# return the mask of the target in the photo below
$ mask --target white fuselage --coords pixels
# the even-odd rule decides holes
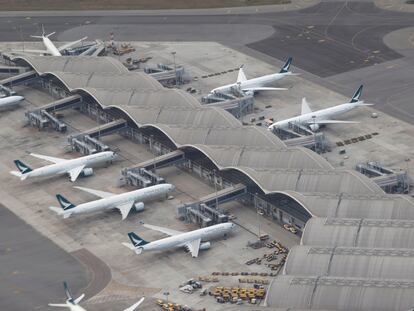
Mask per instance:
[[[43,36],[42,39],[47,51],[53,56],[62,56],[62,55],[56,47],[48,37]]]
[[[357,107],[360,102],[353,103],[348,103],[335,106],[308,113],[298,116],[276,122],[269,126],[269,129],[278,128],[285,128],[283,129],[289,128],[289,123],[294,124],[299,124],[303,125],[308,126],[312,125],[312,122],[316,122],[320,120],[328,120],[338,115],[343,114]]]
[[[71,169],[85,165],[85,168],[89,167],[103,163],[109,162],[114,160],[116,156],[113,151],[106,151],[78,158],[64,161],[62,162],[49,165],[39,168],[35,169],[30,172],[26,173],[27,178],[38,177],[43,177],[53,175],[65,174]]]
[[[212,90],[211,93],[219,92],[220,93],[229,93],[235,88],[240,88],[240,90],[267,86],[268,85],[276,81],[281,79],[287,75],[292,74],[289,72],[285,72],[287,73],[279,73],[271,74],[260,77],[255,78],[244,81],[238,83],[234,83],[219,87]]]
[[[170,184],[162,184],[132,191],[93,201],[81,204],[75,207],[62,212],[62,214],[78,214],[91,213],[106,210],[113,209],[124,204],[131,202],[143,202],[152,200],[163,197],[166,198],[167,194],[174,189],[174,186]]]
[[[223,223],[208,227],[172,236],[166,238],[151,242],[147,244],[141,246],[137,246],[136,249],[142,248],[143,251],[160,250],[177,247],[182,247],[187,243],[194,240],[201,239],[201,241],[206,241],[223,236],[229,233],[235,226],[233,223]]]
[[[0,108],[4,109],[5,108],[10,108],[18,105],[22,100],[23,102],[24,98],[23,96],[19,96],[13,95],[14,96],[3,97],[5,98],[0,98]]]

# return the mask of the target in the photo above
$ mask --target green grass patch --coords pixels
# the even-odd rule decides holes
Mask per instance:
[[[144,10],[167,9],[192,9],[215,8],[232,7],[281,4],[288,4],[292,0],[10,0],[0,0],[0,4],[3,10],[29,11],[34,10]]]

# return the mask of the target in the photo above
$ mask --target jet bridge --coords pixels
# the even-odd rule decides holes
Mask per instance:
[[[174,83],[179,84],[184,84],[184,67],[180,66],[176,66],[174,67],[169,65],[161,64],[157,64],[157,67],[148,67],[144,68],[144,72],[148,74],[159,82],[165,86],[169,85],[173,85]]]
[[[9,66],[0,66],[0,73],[5,74],[18,74],[23,73],[29,69],[25,67]]]
[[[272,132],[282,140],[287,146],[292,147],[296,147],[300,146],[309,148],[314,150],[318,153],[322,153],[328,150],[328,143],[323,132],[312,132],[306,127],[300,124],[293,123],[289,123],[289,128],[273,128]]]
[[[379,186],[387,193],[408,193],[410,188],[409,179],[406,171],[396,171],[385,167],[375,162],[370,162],[366,163],[363,163],[356,166],[357,171],[371,178]]]
[[[180,163],[185,160],[185,153],[180,150],[175,150],[170,152],[149,160],[141,163],[135,166],[126,168],[122,170],[122,174],[126,181],[129,185],[145,187],[151,186],[157,184],[163,183],[166,181],[161,177],[156,174],[156,169],[173,165]]]
[[[226,213],[218,207],[219,204],[231,201],[247,195],[247,189],[245,185],[241,184],[236,184],[201,198],[199,201],[179,206],[177,210],[179,218],[183,219],[189,222],[197,223],[203,227],[219,223],[227,222],[229,219]]]
[[[60,116],[55,112],[79,106],[82,101],[82,97],[79,95],[73,95],[68,97],[58,100],[35,109],[31,111],[26,111],[25,115],[30,125],[42,129],[48,127],[52,127],[56,130],[60,132],[65,132],[67,129],[67,125],[60,120]]]
[[[229,99],[218,101],[208,101],[202,106],[213,107],[218,107],[223,109],[231,113],[237,118],[241,118],[245,114],[252,112],[254,107],[254,95],[247,95],[240,97],[233,97]]]
[[[98,152],[107,151],[111,148],[98,139],[101,137],[112,134],[122,130],[127,127],[127,121],[123,119],[118,119],[111,122],[93,128],[81,133],[68,136],[68,142],[70,143],[72,150],[75,150],[84,154],[92,154]]]
[[[0,84],[7,87],[10,87],[31,82],[39,77],[37,73],[33,70],[31,71],[26,72],[1,80],[0,79]]]

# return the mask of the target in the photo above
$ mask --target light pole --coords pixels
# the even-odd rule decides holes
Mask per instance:
[[[175,77],[175,85],[177,88],[178,83],[177,78],[176,63],[175,57],[176,53],[175,51],[171,52],[172,56],[173,54],[174,71]]]
[[[259,211],[257,202],[257,198],[258,194],[256,192],[255,194],[254,201],[256,213],[256,215],[258,226],[258,238],[260,241],[261,233],[261,229],[259,215]]]
[[[316,135],[315,131],[316,129],[316,116],[314,115],[312,116],[313,124],[314,129],[312,129],[314,142],[314,148],[315,150],[313,151],[317,152],[317,148]]]

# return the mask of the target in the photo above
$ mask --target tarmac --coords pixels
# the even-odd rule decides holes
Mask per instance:
[[[85,268],[76,258],[68,254],[60,247],[39,233],[3,206],[0,206],[0,217],[1,221],[0,232],[2,238],[0,244],[0,280],[0,299],[3,310],[13,311],[30,310],[44,310],[45,302],[59,302],[64,294],[62,281],[66,280],[74,289],[86,286],[88,280]]]

